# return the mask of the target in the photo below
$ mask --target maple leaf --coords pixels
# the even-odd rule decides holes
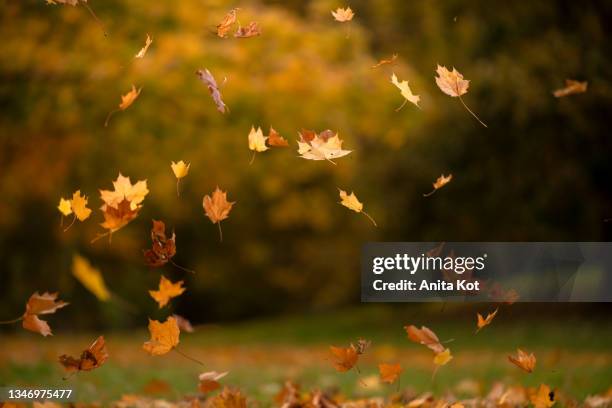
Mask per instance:
[[[342,145],[343,141],[339,138],[338,134],[333,132],[330,130],[326,130],[318,134],[309,130],[303,130],[299,133],[300,137],[298,141],[298,152],[302,158],[310,160],[326,160],[334,164],[336,163],[331,159],[343,157],[351,153],[351,150],[342,150]]]
[[[335,11],[331,11],[331,13],[335,20],[339,22],[348,22],[352,20],[354,16],[354,12],[352,11],[350,7],[342,8],[338,7]]]
[[[71,214],[72,214],[72,212],[71,201],[68,199],[60,198],[60,201],[57,207],[60,212],[63,216],[67,216]]]
[[[62,355],[59,357],[59,361],[66,371],[70,373],[81,371],[89,371],[101,367],[108,358],[108,353],[106,349],[105,340],[103,336],[100,336],[85,350],[81,354],[80,358],[76,358],[66,355]]]
[[[106,119],[104,126],[107,127],[109,122],[111,118],[116,112],[123,111],[133,104],[140,94],[142,88],[137,89],[133,84],[130,91],[124,95],[121,96],[121,102],[119,105],[119,109],[116,109],[110,112],[109,113]]]
[[[420,109],[419,103],[420,99],[420,95],[414,95],[408,84],[408,81],[405,80],[400,82],[394,72],[391,77],[391,83],[397,87],[400,91],[401,95],[405,98],[405,100],[402,105],[395,110],[397,111],[401,110],[407,102],[411,102]]]
[[[486,128],[486,124],[480,120],[476,114],[466,105],[461,96],[467,93],[470,81],[464,79],[463,75],[453,68],[453,71],[449,71],[446,67],[438,65],[437,70],[438,75],[435,79],[438,86],[443,92],[452,97],[458,97],[460,101],[466,110]]]
[[[537,390],[530,395],[530,399],[535,408],[548,408],[552,407],[555,403],[555,394],[553,390],[551,390],[549,386],[545,384],[541,384]]]
[[[270,129],[267,141],[269,146],[274,147],[288,147],[289,145],[288,141],[277,132],[274,128],[270,127]]]
[[[203,199],[203,207],[205,211],[205,214],[213,224],[217,224],[219,228],[220,240],[222,242],[222,232],[220,222],[229,217],[229,213],[236,202],[227,202],[227,192],[223,192],[217,185],[216,190],[212,193],[212,197],[206,194]]]
[[[134,210],[140,207],[140,205],[149,192],[146,180],[141,180],[132,185],[130,178],[126,177],[119,173],[118,177],[113,183],[114,190],[100,190],[100,196],[102,200],[107,205],[114,208],[118,208],[121,203],[125,201],[128,201],[130,205],[130,209]]]
[[[250,163],[252,163],[255,157],[255,153],[259,152],[263,152],[269,149],[266,145],[266,141],[268,138],[264,136],[262,131],[260,127],[256,129],[252,126],[248,136],[248,141],[249,149],[253,151],[253,156]]]
[[[52,335],[52,332],[47,322],[39,318],[38,315],[42,315],[55,313],[59,309],[68,305],[68,303],[57,299],[58,293],[52,293],[46,292],[42,294],[35,292],[30,297],[26,305],[26,309],[22,317],[16,320],[22,320],[22,326],[24,329],[38,333],[44,336]]]
[[[435,354],[434,359],[434,364],[438,366],[442,366],[447,364],[453,357],[449,348],[447,348],[441,352]]]
[[[151,339],[143,344],[143,349],[152,355],[163,355],[175,348],[178,344],[180,331],[176,319],[173,317],[168,317],[166,321],[163,323],[159,321],[149,319],[149,328]]]
[[[429,348],[436,353],[441,353],[445,351],[445,349],[440,342],[436,334],[428,328],[423,325],[420,330],[415,325],[411,325],[403,327],[407,333],[410,340],[416,343],[424,345]]]
[[[333,364],[336,370],[340,372],[344,372],[348,371],[354,367],[358,360],[359,355],[357,351],[354,347],[350,346],[346,348],[333,346],[330,346],[330,350],[334,358]]]
[[[176,186],[177,196],[180,196],[180,183],[181,179],[187,176],[190,168],[190,163],[186,163],[181,159],[177,164],[173,160],[171,163],[171,167],[174,174],[177,180]]]
[[[498,309],[491,313],[488,313],[486,318],[482,318],[484,317],[479,313],[477,313],[477,328],[476,333],[478,333],[481,329],[490,324],[496,315],[498,311]]]
[[[190,321],[184,317],[176,314],[171,315],[176,319],[178,325],[181,332],[185,332],[190,333],[194,332],[195,330]]]
[[[364,214],[376,227],[377,225],[374,219],[367,213],[363,209],[363,205],[352,191],[350,195],[345,191],[338,188],[341,201],[340,204],[350,209],[355,212]]]
[[[208,69],[201,70],[195,71],[201,81],[206,85],[217,107],[217,109],[220,113],[224,113],[229,110],[223,100],[218,86],[216,81]]]
[[[222,392],[216,396],[211,402],[211,408],[247,408],[246,399],[238,390],[232,390],[225,387]]]
[[[384,382],[389,384],[393,384],[399,377],[403,371],[400,364],[390,364],[382,363],[377,367],[379,367],[380,379]]]
[[[216,26],[217,36],[221,38],[225,38],[233,25],[234,25],[237,19],[237,12],[240,8],[234,8],[228,12],[220,23]]]
[[[508,360],[515,365],[523,370],[528,373],[532,373],[535,368],[536,362],[536,356],[532,353],[529,354],[520,349],[517,349],[517,356],[515,357],[509,355]]]
[[[176,236],[174,232],[170,238],[166,237],[165,228],[165,224],[161,221],[153,220],[153,225],[151,230],[152,248],[145,251],[144,256],[146,265],[153,267],[160,267],[171,261],[171,259],[176,253]]]
[[[587,91],[588,83],[587,81],[582,82],[580,81],[569,79],[565,79],[565,87],[558,89],[553,92],[553,95],[557,98],[565,97],[570,95],[584,93]]]
[[[398,56],[398,54],[393,54],[392,56],[386,59],[382,59],[377,63],[370,68],[375,69],[388,64],[392,64],[397,60]]]
[[[80,190],[77,190],[73,195],[71,202],[71,207],[76,217],[79,221],[83,221],[87,219],[90,215],[92,211],[91,209],[87,208],[88,200],[86,196],[81,196]]]
[[[435,182],[431,185],[433,185],[433,189],[430,193],[423,194],[424,197],[428,197],[447,184],[451,182],[453,176],[454,175],[450,174],[446,177],[443,173],[441,176],[437,178]]]
[[[199,382],[198,387],[199,391],[203,393],[207,393],[215,390],[221,387],[219,380],[224,377],[229,373],[225,372],[220,373],[215,371],[209,371],[211,372],[206,372],[199,375]]]
[[[92,266],[87,259],[77,254],[73,255],[72,269],[72,273],[75,278],[100,301],[108,301],[111,297],[111,293],[107,288],[101,272]]]
[[[116,208],[105,204],[100,208],[103,213],[104,218],[104,222],[100,224],[103,228],[108,230],[108,232],[98,235],[92,242],[94,242],[104,236],[109,235],[109,239],[112,238],[112,234],[122,228],[135,218],[137,217],[140,210],[140,206],[133,210],[131,204],[128,200],[123,200]]]
[[[153,41],[151,37],[147,33],[146,41],[144,47],[136,54],[134,58],[144,58],[149,48]]]
[[[252,21],[245,27],[239,27],[237,31],[235,32],[234,37],[237,38],[248,38],[257,36],[261,35],[261,30],[257,22],[253,21]]]
[[[157,302],[160,308],[164,307],[171,299],[180,295],[186,290],[183,286],[183,281],[179,281],[174,283],[169,280],[162,275],[160,279],[159,285],[159,289],[156,291],[150,290],[149,293],[153,299]]]

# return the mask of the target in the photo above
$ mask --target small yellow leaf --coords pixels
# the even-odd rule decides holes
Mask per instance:
[[[149,328],[151,339],[143,344],[143,349],[152,355],[162,355],[167,353],[177,346],[179,342],[180,329],[179,328],[176,319],[173,317],[168,317],[164,323],[158,321],[149,319]]]
[[[126,94],[121,97],[122,101],[119,106],[120,110],[124,110],[126,109],[133,104],[133,103],[138,97],[142,89],[143,88],[141,88],[137,90],[136,89],[134,85],[132,85],[132,89]]]
[[[157,302],[160,308],[164,307],[170,300],[170,299],[178,296],[182,294],[186,289],[182,286],[184,281],[179,281],[174,283],[169,280],[162,275],[160,279],[159,285],[159,289],[156,291],[150,290],[149,293],[153,299]]]
[[[535,408],[548,408],[552,407],[555,403],[555,394],[553,390],[551,390],[549,386],[544,384],[541,384],[536,392],[535,392],[530,395],[530,399]]]
[[[352,11],[350,7],[342,8],[338,7],[335,11],[330,12],[336,21],[341,22],[347,22],[352,20],[354,16],[354,12]]]
[[[75,215],[79,221],[83,221],[87,219],[90,215],[92,211],[91,209],[87,208],[88,200],[86,196],[81,196],[80,190],[77,190],[73,195],[71,202],[71,207]]]
[[[72,212],[71,201],[60,197],[60,201],[58,206],[57,207],[60,212],[65,216],[69,216]]]
[[[97,297],[101,301],[107,301],[110,299],[111,295],[105,283],[100,271],[92,266],[87,259],[77,254],[73,256],[72,272],[76,279],[80,281],[82,285]]]
[[[337,189],[339,190],[339,195],[341,200],[340,204],[346,207],[355,212],[364,214],[365,216],[369,218],[372,223],[376,226],[378,226],[374,220],[370,215],[363,211],[363,203],[360,202],[357,197],[352,191],[350,195],[345,191],[341,189]]]
[[[391,83],[397,87],[400,91],[402,96],[408,101],[412,103],[416,106],[420,108],[419,103],[420,99],[420,95],[414,95],[408,84],[408,81],[405,80],[400,82],[394,72],[391,77]],[[397,109],[398,111],[404,106],[405,102]]]
[[[451,182],[453,176],[454,175],[450,174],[446,177],[443,173],[433,184],[433,188],[435,188],[430,192],[422,195],[425,197],[428,197],[447,184]]]
[[[441,352],[436,354],[433,361],[438,366],[442,366],[447,364],[453,357],[449,348],[446,348],[445,350]]]
[[[135,58],[142,58],[145,56],[148,49],[152,43],[153,41],[151,37],[147,34],[145,45],[135,56]]]
[[[181,160],[177,163],[176,164],[173,160],[171,163],[171,167],[176,178],[179,179],[183,178],[188,175],[188,174],[190,167],[190,163],[186,163],[182,160]]]
[[[256,129],[252,127],[248,136],[249,149],[256,152],[263,152],[269,149],[266,145],[266,141],[268,138],[264,136],[261,128],[259,127]]]

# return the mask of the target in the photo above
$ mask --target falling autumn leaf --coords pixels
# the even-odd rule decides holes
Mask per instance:
[[[471,111],[464,102],[461,96],[467,93],[470,81],[464,79],[463,75],[453,68],[453,71],[449,71],[446,67],[438,65],[437,68],[437,72],[436,83],[443,92],[452,97],[458,97],[465,109],[485,127],[488,127],[485,123],[481,121],[475,113]]]
[[[428,197],[447,184],[451,182],[453,176],[454,175],[450,174],[446,177],[443,173],[433,184],[433,189],[430,193],[423,194],[424,197]]]
[[[209,371],[211,372],[206,372],[199,375],[199,382],[198,387],[199,391],[203,393],[207,393],[215,390],[221,387],[219,380],[224,377],[229,373],[225,372],[220,373],[215,371]]]
[[[92,211],[91,209],[87,208],[88,200],[86,196],[81,196],[80,190],[77,190],[73,195],[71,202],[71,207],[76,217],[79,221],[83,221],[87,219],[90,215]]]
[[[236,23],[237,17],[237,12],[240,8],[234,8],[228,12],[220,23],[216,26],[216,30],[217,36],[221,38],[225,38],[233,25]]]
[[[119,109],[116,109],[110,112],[109,113],[105,122],[105,127],[107,126],[110,119],[116,112],[123,111],[133,104],[140,94],[142,88],[137,89],[133,84],[132,89],[126,94],[121,96],[121,102],[119,105]]]
[[[536,362],[536,356],[532,353],[527,353],[520,349],[517,349],[517,356],[515,357],[509,355],[508,360],[515,365],[523,370],[528,373],[532,373],[535,368]]]
[[[38,333],[44,336],[52,335],[52,332],[47,322],[37,317],[40,315],[51,314],[55,313],[58,309],[62,308],[68,305],[68,303],[57,299],[59,293],[52,293],[46,292],[42,294],[36,292],[31,295],[26,305],[26,309],[24,315],[15,321],[22,320],[22,327],[27,330]]]
[[[169,239],[166,235],[164,221],[153,220],[153,225],[151,231],[152,248],[144,251],[144,256],[146,265],[152,267],[160,267],[169,262],[176,253],[176,236],[174,232]]]
[[[335,20],[339,22],[348,22],[352,20],[354,16],[354,12],[352,11],[350,7],[342,8],[338,7],[335,11],[331,11],[331,13]]]
[[[342,150],[342,145],[343,141],[339,138],[338,134],[333,132],[330,130],[326,130],[318,134],[309,130],[303,130],[299,133],[300,139],[298,142],[298,152],[302,158],[309,160],[326,160],[334,164],[336,163],[331,159],[343,157],[351,153],[351,150]]]
[[[90,371],[100,367],[108,358],[104,337],[100,336],[85,350],[81,354],[80,358],[76,358],[66,355],[62,355],[58,358],[60,363],[68,373],[83,371]]]
[[[171,299],[180,295],[186,290],[183,286],[183,281],[179,281],[174,283],[169,280],[162,275],[160,279],[159,285],[159,289],[156,291],[150,290],[149,293],[153,299],[157,302],[160,308],[164,307]]]
[[[186,163],[182,160],[176,163],[173,160],[171,163],[171,168],[177,180],[176,187],[177,192],[177,196],[180,195],[180,189],[179,184],[182,178],[186,177],[188,175],[190,167],[190,163]]]
[[[570,79],[566,79],[565,83],[565,87],[558,89],[553,92],[553,95],[557,98],[565,97],[570,95],[584,93],[587,91],[588,83],[587,81],[582,82],[580,81]]]
[[[71,214],[72,214],[72,210],[71,201],[67,199],[61,198],[57,208],[63,216],[67,216]]]
[[[360,338],[359,338],[356,344],[351,344],[351,348],[352,347],[356,350],[358,355],[360,355],[364,354],[371,345],[371,341]]]
[[[484,327],[490,324],[496,315],[498,311],[498,309],[497,308],[494,312],[490,313],[487,314],[486,318],[482,318],[484,317],[479,313],[477,313],[477,328],[476,333],[477,333]]]
[[[393,384],[397,380],[401,374],[403,370],[399,364],[390,364],[382,363],[378,366],[379,368],[380,378],[382,382],[389,384]]]
[[[336,370],[340,372],[344,372],[348,371],[354,367],[358,360],[358,355],[357,351],[354,347],[350,346],[346,348],[333,346],[330,346],[330,350],[334,358],[333,362],[332,362]]]
[[[256,129],[252,126],[248,136],[248,143],[249,149],[253,151],[253,155],[250,163],[252,163],[255,157],[255,153],[259,152],[263,152],[269,149],[266,143],[267,137],[264,136],[262,131],[260,127]]]
[[[218,225],[220,237],[220,241],[222,241],[222,232],[220,222],[229,217],[229,213],[236,202],[227,202],[227,192],[223,192],[217,185],[216,190],[212,193],[212,197],[208,195],[205,195],[203,201],[203,205],[206,215],[212,223]]]
[[[447,348],[441,352],[435,354],[434,359],[433,361],[435,365],[440,366],[446,365],[453,357],[449,348]]]
[[[445,349],[440,342],[436,334],[427,327],[423,326],[419,330],[415,325],[404,326],[410,340],[416,343],[424,345],[429,348],[437,354],[445,351]]]
[[[107,288],[101,272],[90,264],[88,260],[78,254],[73,255],[72,270],[72,275],[88,290],[100,301],[108,301],[111,297],[111,293]]]
[[[414,95],[408,84],[408,81],[405,80],[400,82],[394,72],[391,77],[391,83],[397,87],[400,91],[401,95],[406,99],[401,106],[396,109],[397,112],[402,109],[407,102],[411,102],[420,109],[419,103],[420,99],[420,95]]]
[[[239,27],[237,31],[235,32],[234,37],[237,38],[248,38],[257,36],[261,35],[261,30],[257,22],[253,21],[252,21],[245,27]]]
[[[195,71],[201,81],[206,85],[217,107],[217,110],[221,113],[225,113],[229,110],[223,100],[219,88],[216,81],[208,69],[201,70]]]
[[[135,58],[144,58],[149,48],[153,41],[151,37],[147,33],[146,41],[144,46],[135,56]]]
[[[552,407],[555,403],[555,394],[553,390],[551,390],[549,386],[545,384],[541,384],[537,390],[530,395],[530,400],[534,406],[534,408],[548,408]]]
[[[288,141],[277,132],[274,128],[270,127],[269,133],[267,141],[269,146],[274,147],[288,147],[289,145]]]
[[[390,58],[384,59],[382,59],[377,63],[370,68],[375,69],[388,64],[392,64],[397,60],[398,56],[398,54],[393,54]]]
[[[178,344],[180,331],[176,319],[173,317],[168,317],[164,323],[154,320],[149,319],[149,328],[151,339],[143,344],[143,349],[152,355],[163,355],[175,348]]]
[[[190,321],[184,317],[176,314],[171,315],[176,319],[178,325],[181,332],[193,333],[195,330]]]
[[[377,225],[374,219],[367,213],[363,209],[363,205],[357,198],[356,196],[352,191],[350,195],[345,191],[341,189],[337,189],[339,190],[339,195],[341,200],[340,204],[350,209],[355,212],[364,214],[376,227]]]

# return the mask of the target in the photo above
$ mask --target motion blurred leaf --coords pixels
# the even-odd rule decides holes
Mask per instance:
[[[557,98],[565,97],[570,95],[584,93],[587,91],[588,83],[587,81],[582,82],[580,81],[570,79],[566,79],[565,83],[565,87],[558,89],[553,92],[553,95]]]
[[[46,0],[47,4],[55,5],[56,4],[68,5],[75,6],[79,4],[79,2],[87,3],[87,0]]]
[[[342,145],[343,141],[339,138],[337,133],[335,133],[330,130],[326,130],[318,134],[309,130],[303,130],[299,133],[300,137],[298,141],[298,152],[302,158],[310,160],[327,160],[334,164],[333,159],[339,158],[347,155],[351,153],[351,150],[342,150]]]
[[[81,354],[80,358],[76,358],[66,355],[61,355],[59,358],[59,362],[67,372],[90,371],[100,367],[108,358],[104,337],[100,336],[85,350]]]
[[[377,225],[374,219],[368,214],[363,210],[363,205],[357,198],[356,196],[352,191],[350,195],[345,191],[341,189],[337,189],[339,190],[339,195],[341,200],[340,204],[350,209],[355,212],[364,214],[376,227]]]
[[[190,321],[184,317],[176,314],[171,315],[176,319],[178,325],[181,332],[193,333],[195,330]]]
[[[450,174],[446,177],[443,173],[433,184],[433,188],[435,188],[430,192],[422,195],[425,197],[428,197],[447,184],[451,182],[453,176],[454,175]]]
[[[200,68],[196,73],[201,81],[206,85],[216,105],[219,112],[224,113],[229,110],[225,104],[216,81],[208,69],[201,70]]]
[[[239,27],[237,31],[235,32],[234,37],[237,38],[248,38],[257,36],[261,35],[261,30],[257,22],[253,21],[252,21],[245,27]]]
[[[440,366],[446,365],[453,357],[449,348],[447,348],[443,351],[435,354],[433,361],[435,365]]]
[[[152,355],[163,355],[167,353],[177,346],[179,342],[179,337],[180,331],[176,319],[173,317],[168,317],[164,323],[154,320],[149,319],[149,328],[151,339],[143,344],[143,349]]]
[[[72,214],[72,210],[71,201],[67,199],[61,198],[60,197],[60,201],[58,205],[58,209],[62,215],[67,216],[71,214]]]
[[[355,345],[351,343],[351,347],[352,347],[356,350],[358,355],[364,354],[371,345],[371,341],[360,338],[359,338]]]
[[[157,302],[160,308],[164,307],[171,299],[180,295],[185,291],[182,280],[174,283],[169,280],[162,275],[160,279],[159,285],[159,289],[156,291],[150,290],[149,293],[153,299]]]
[[[144,58],[149,48],[153,41],[151,37],[147,33],[146,41],[144,46],[135,56],[135,58]]]
[[[111,294],[107,288],[100,271],[92,266],[88,261],[88,260],[78,254],[73,255],[72,272],[76,279],[88,290],[95,295],[98,300],[103,301],[107,301],[111,298]]]
[[[237,19],[237,12],[240,8],[234,8],[228,12],[220,23],[216,27],[217,35],[221,38],[225,38],[233,25],[234,25]]]
[[[491,313],[488,313],[486,318],[482,318],[484,317],[479,313],[477,313],[477,330],[476,332],[480,331],[482,328],[490,324],[496,315],[498,311],[498,309]]]
[[[379,369],[381,381],[389,384],[393,384],[397,380],[401,374],[403,370],[399,364],[391,364],[381,363],[379,365]]]
[[[420,109],[419,103],[420,99],[420,95],[414,95],[408,84],[408,81],[405,80],[400,82],[394,72],[391,77],[391,83],[399,89],[401,94],[405,99],[404,103],[400,107],[395,110],[398,111],[403,108],[407,101],[412,103]]]
[[[465,109],[485,127],[488,126],[482,122],[475,113],[470,110],[464,102],[461,96],[467,93],[469,86],[469,80],[465,80],[462,74],[458,72],[454,67],[452,71],[449,71],[446,67],[438,65],[437,68],[437,72],[436,83],[441,90],[446,94],[452,97],[458,97]]]
[[[545,384],[541,384],[537,390],[530,395],[530,399],[535,408],[548,408],[552,407],[555,403],[555,393],[551,390],[549,386]]]
[[[375,69],[388,64],[392,64],[397,60],[398,56],[398,54],[394,54],[389,58],[385,59],[381,59],[379,62],[372,66],[372,69]]]
[[[81,196],[80,190],[77,190],[73,195],[71,202],[71,207],[76,217],[79,221],[83,221],[87,219],[90,215],[92,211],[91,209],[87,208],[88,200],[86,196]]]
[[[517,357],[508,356],[508,360],[515,365],[528,373],[532,373],[535,368],[536,362],[536,356],[532,353],[529,354],[520,349],[517,349]]]
[[[44,336],[52,335],[52,332],[47,322],[38,318],[38,315],[42,315],[55,313],[59,309],[68,305],[68,303],[57,299],[58,293],[52,293],[46,292],[42,294],[35,292],[30,297],[26,305],[26,309],[24,314],[22,317],[22,326],[24,329],[38,333]]]
[[[342,8],[338,7],[335,11],[331,11],[331,13],[335,20],[339,22],[347,22],[352,20],[354,16],[354,12],[352,11],[350,7]]]
[[[416,343],[424,345],[429,348],[437,354],[441,353],[445,351],[445,349],[440,342],[436,334],[428,328],[423,325],[420,330],[415,325],[411,325],[403,327],[407,333],[410,340]]]
[[[274,128],[270,127],[270,129],[267,142],[269,146],[274,147],[288,147],[289,145],[288,141],[277,132]]]
[[[357,351],[354,347],[350,346],[346,348],[338,347],[334,346],[330,346],[330,350],[334,358],[333,364],[336,370],[340,372],[344,372],[348,371],[354,367],[358,360],[358,355]]]
[[[207,393],[215,390],[221,387],[219,380],[224,377],[229,373],[225,372],[220,373],[215,371],[209,371],[211,372],[206,372],[199,375],[199,383],[198,387],[199,391],[203,393]]]
[[[217,186],[215,190],[211,195],[213,196],[205,195],[203,199],[203,207],[207,216],[213,224],[217,224],[219,228],[220,239],[222,242],[222,233],[220,223],[222,220],[227,219],[232,208],[235,203],[227,201],[227,192],[224,192]]]
[[[165,224],[161,221],[153,220],[153,225],[151,230],[152,248],[145,251],[144,256],[146,265],[152,267],[160,267],[169,262],[176,253],[176,236],[174,232],[170,238],[166,237],[165,228]]]

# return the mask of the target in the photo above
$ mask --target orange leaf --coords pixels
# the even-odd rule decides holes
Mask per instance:
[[[219,224],[220,238],[222,241],[222,236],[220,226],[221,221],[229,217],[229,213],[235,203],[227,201],[227,192],[224,192],[217,186],[215,190],[212,194],[212,196],[204,195],[203,204],[206,216],[210,219],[213,224]]]
[[[149,293],[153,299],[157,302],[160,308],[164,307],[170,300],[170,299],[178,296],[182,294],[186,289],[182,286],[184,281],[179,281],[174,283],[169,280],[162,275],[160,279],[159,286],[159,290],[156,291],[150,290]]]
[[[536,364],[536,356],[532,353],[528,354],[521,349],[517,349],[517,357],[508,356],[508,360],[520,368],[530,374],[534,369]]]
[[[498,309],[497,309],[493,312],[488,314],[486,318],[482,318],[484,317],[479,313],[477,313],[477,332],[481,330],[484,327],[490,324],[496,315],[498,311]]]
[[[332,362],[337,371],[342,372],[348,371],[354,367],[358,360],[359,355],[356,349],[352,346],[345,348],[340,347],[330,346],[330,349],[335,359],[336,360]]]
[[[226,376],[228,372],[219,373],[215,371],[203,373],[199,375],[199,382],[198,389],[203,393],[207,393],[218,389],[221,385],[218,380]]]
[[[277,132],[274,128],[270,127],[270,129],[267,141],[269,146],[278,147],[288,147],[289,145],[288,141]]]
[[[393,384],[399,377],[403,371],[400,364],[391,364],[381,363],[379,365],[379,369],[381,381],[389,384]]]
[[[443,347],[435,333],[428,328],[423,326],[419,329],[413,325],[403,327],[408,334],[408,338],[412,341],[424,345],[432,350],[436,353],[441,353],[445,351],[445,348]]]
[[[66,355],[60,355],[59,360],[60,364],[64,367],[67,372],[85,371],[89,371],[99,367],[108,359],[108,354],[105,345],[105,340],[103,336],[99,336],[85,351],[83,351],[79,359]]]
[[[151,339],[143,344],[143,349],[152,355],[163,355],[175,348],[178,344],[180,331],[176,319],[173,317],[169,317],[164,323],[158,321],[149,319],[149,328]]]
[[[228,12],[220,23],[216,27],[218,37],[225,38],[227,34],[231,28],[235,23],[237,19],[237,14],[238,8],[234,8]]]
[[[54,313],[59,309],[68,305],[69,303],[57,300],[58,293],[52,293],[46,292],[41,295],[37,292],[33,293],[26,304],[26,309],[23,318],[22,326],[24,329],[38,333],[44,336],[52,335],[52,331],[46,321],[39,319],[38,315],[50,314]]]
[[[176,253],[175,233],[172,234],[171,238],[167,238],[165,231],[165,224],[161,221],[153,220],[153,225],[151,230],[152,248],[144,251],[145,262],[147,266],[154,267],[161,267],[171,260],[171,259]]]

